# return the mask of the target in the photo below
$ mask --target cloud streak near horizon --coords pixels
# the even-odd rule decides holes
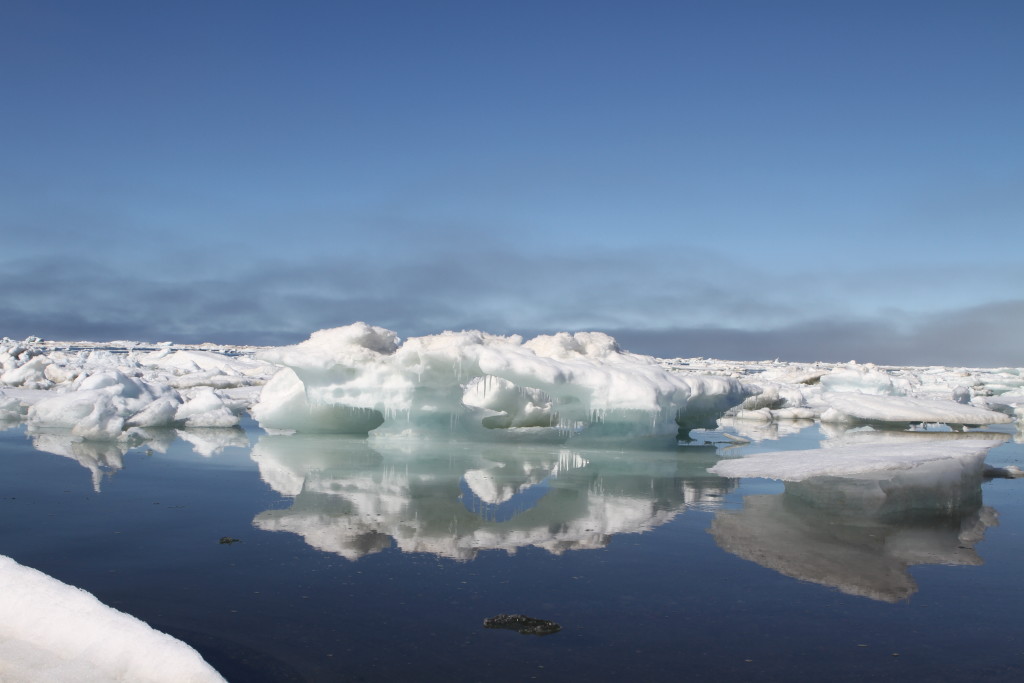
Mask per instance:
[[[299,263],[267,261],[233,268],[210,256],[194,261],[191,279],[185,283],[140,263],[116,268],[80,260],[55,266],[44,260],[7,261],[0,275],[0,288],[9,295],[0,307],[3,335],[19,339],[32,335],[64,340],[136,340],[274,345],[299,342],[315,330],[361,320],[396,330],[403,337],[435,333],[447,329],[480,329],[494,333],[531,335],[559,331],[599,330],[616,336],[624,348],[657,356],[877,362],[883,364],[1024,365],[1024,299],[1011,297],[968,304],[946,304],[938,293],[927,310],[903,310],[884,300],[868,311],[845,311],[841,300],[813,290],[817,275],[773,281],[763,269],[737,264],[711,252],[688,268],[670,259],[654,261],[645,253],[600,252],[558,257],[505,253],[493,260],[489,247],[476,255],[464,251],[450,259],[368,262],[352,259]],[[863,272],[858,279],[870,288],[872,275]]]

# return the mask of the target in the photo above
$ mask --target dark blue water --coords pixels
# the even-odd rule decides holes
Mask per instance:
[[[720,456],[721,445],[691,446],[668,451],[582,451],[564,448],[265,435],[250,425],[246,432],[212,433],[198,447],[167,432],[126,451],[35,438],[16,429],[0,432],[0,553],[93,593],[97,598],[189,643],[231,681],[429,681],[614,680],[860,681],[868,677],[935,681],[1024,681],[1024,642],[1021,638],[1024,479],[984,482],[978,501],[958,510],[866,518],[807,506],[775,482],[726,480],[705,472]],[[562,631],[541,637],[483,628],[483,619],[502,613],[519,613],[560,623]],[[817,426],[749,449],[809,448],[821,439]],[[1024,446],[1009,441],[989,452],[994,465],[1023,464]]]

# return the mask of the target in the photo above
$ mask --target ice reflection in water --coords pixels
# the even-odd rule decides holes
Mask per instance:
[[[929,463],[910,469],[845,476],[818,476],[798,482],[787,482],[783,494],[745,496],[742,510],[717,511],[709,531],[722,549],[768,568],[797,579],[834,587],[845,593],[890,602],[903,601],[918,590],[907,568],[920,564],[982,565],[974,546],[983,539],[987,528],[998,524],[996,510],[982,505],[983,455],[954,468],[956,477],[949,475],[946,463]],[[874,443],[885,444],[943,440],[984,439],[1000,442],[1008,440],[1008,434],[882,432],[834,433],[823,447]]]
[[[393,545],[405,552],[425,552],[452,559],[471,560],[480,550],[501,549],[511,553],[522,547],[535,546],[556,554],[564,551],[604,547],[614,534],[641,533],[666,523],[692,505],[715,506],[737,482],[708,474],[705,469],[717,459],[714,448],[687,448],[683,457],[675,453],[585,450],[534,446],[499,446],[457,442],[345,439],[332,436],[263,436],[252,451],[264,480],[281,494],[295,497],[289,509],[265,511],[253,521],[260,529],[298,533],[312,546],[353,560]]]
[[[104,476],[108,477],[124,468],[124,457],[131,449],[144,448],[151,452],[166,453],[175,440],[180,439],[189,443],[195,453],[207,458],[213,457],[228,447],[247,447],[250,441],[242,428],[226,428],[177,429],[169,428],[135,429],[129,438],[113,441],[84,441],[67,430],[49,430],[30,428],[27,432],[35,449],[74,460],[91,472],[93,491],[100,493]]]

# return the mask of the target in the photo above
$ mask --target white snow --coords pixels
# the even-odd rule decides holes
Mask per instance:
[[[0,676],[0,680],[23,683],[54,683],[68,681],[79,683],[108,683],[114,681],[129,683],[204,683],[224,680],[197,652],[183,642],[156,630],[136,618],[105,605],[88,592],[66,584],[0,554]]]

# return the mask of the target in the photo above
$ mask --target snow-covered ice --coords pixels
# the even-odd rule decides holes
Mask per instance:
[[[843,477],[871,472],[911,470],[927,463],[951,461],[956,469],[982,459],[997,442],[990,439],[948,439],[934,436],[917,443],[887,444],[860,444],[810,450],[797,450],[760,453],[742,458],[723,460],[710,469],[713,473],[729,477],[756,477],[795,482],[822,476]]]
[[[561,333],[524,342],[519,336],[503,337],[476,331],[451,332],[408,339],[402,344],[394,331],[360,323],[318,332],[298,345],[264,351],[256,356],[285,368],[266,385],[252,413],[264,428],[338,433],[459,431],[479,435],[491,430],[493,438],[509,430],[542,430],[552,434],[610,437],[655,436],[714,424],[716,419],[756,391],[731,378],[669,372],[652,358],[621,351],[612,338],[600,333]]]
[[[834,430],[866,423],[899,428],[921,424],[972,425],[1021,424],[1024,413],[1024,371],[1020,368],[893,368],[851,362],[843,364],[723,361],[699,358],[656,359],[622,351],[611,337],[600,333],[561,333],[525,340],[473,331],[450,332],[400,341],[397,332],[357,323],[319,332],[296,346],[266,348],[175,345],[171,343],[0,341],[0,422],[27,421],[34,432],[65,432],[82,441],[133,441],[140,429],[163,427],[194,429],[229,427],[248,411],[267,429],[300,432],[397,434],[445,433],[493,439],[643,437],[718,426],[755,439],[792,429],[802,421],[820,420]]]
[[[19,564],[9,557],[0,555],[0,674],[0,680],[21,683],[72,681],[76,683],[206,683],[224,680],[197,652],[183,642],[156,630],[136,618],[105,605],[88,592],[61,582],[36,570]]]
[[[938,423],[976,426],[1011,423],[1014,419],[1001,412],[964,404],[960,401],[900,396],[883,396],[850,392],[852,393],[825,393],[823,398],[830,408],[821,415],[821,420],[827,422],[851,423],[856,421],[900,423]]]

